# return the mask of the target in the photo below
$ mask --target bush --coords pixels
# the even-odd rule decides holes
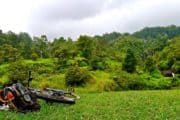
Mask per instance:
[[[170,68],[168,65],[168,61],[161,61],[159,65],[158,65],[160,70],[166,70]]]
[[[174,63],[172,67],[173,71],[180,74],[180,61],[178,61]]]
[[[172,80],[170,79],[165,78],[161,78],[158,83],[159,87],[158,85],[158,89],[170,89],[172,86]]]
[[[103,88],[104,91],[113,91],[117,89],[118,87],[118,86],[113,80],[109,81],[111,80],[107,81],[106,81]]]
[[[39,56],[34,52],[34,54],[33,52],[31,56],[32,60],[37,60]]]
[[[180,76],[178,75],[177,75],[173,78],[172,79],[172,86],[175,87],[180,87]]]
[[[65,74],[65,84],[68,86],[84,86],[86,83],[91,77],[86,69],[75,66],[71,67],[70,67]]]
[[[150,75],[155,78],[159,78],[162,77],[161,72],[157,69],[153,69],[155,70],[151,71]]]
[[[151,57],[147,57],[146,61],[145,62],[145,70],[150,71],[148,72],[153,72],[151,71],[155,70],[156,66],[155,68],[155,62],[153,58]]]
[[[126,72],[121,72],[120,74],[116,74],[113,78],[114,82],[118,85],[118,89],[121,90],[129,90],[129,89],[133,90],[137,90],[144,89],[146,87],[144,83],[140,77],[136,74],[130,74]]]
[[[100,58],[102,57],[94,56],[96,57],[92,57],[90,61],[92,69],[95,70],[104,70],[106,68],[106,64],[104,60],[105,59]]]
[[[9,79],[10,81],[8,82],[13,83],[20,82],[25,85],[27,84],[28,76],[29,69],[27,65],[24,63],[22,62],[24,61],[16,61],[18,62],[11,63],[9,67],[9,72],[10,70],[9,75]]]
[[[150,74],[149,74],[145,73],[147,74],[143,74],[139,77],[141,77],[141,80],[142,78],[144,82],[147,89],[169,89],[173,86],[171,78],[165,77],[164,78],[161,74],[160,76],[160,73],[154,73],[154,75]]]
[[[113,91],[117,90],[118,86],[113,80],[100,80],[102,81],[98,81],[97,86],[97,88],[101,91]]]

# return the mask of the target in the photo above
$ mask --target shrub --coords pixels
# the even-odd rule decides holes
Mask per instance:
[[[71,67],[70,67],[65,74],[65,84],[68,86],[82,86],[86,84],[86,83],[91,77],[86,69],[75,66]]]
[[[31,56],[32,60],[37,60],[39,56],[34,52],[34,54],[33,52]]]
[[[13,83],[20,82],[24,84],[24,85],[27,84],[28,77],[28,73],[29,69],[27,65],[21,61],[16,61],[18,62],[11,63],[9,67],[9,72],[10,70],[9,75],[9,79],[10,81],[8,82]]]
[[[158,65],[160,70],[165,70],[169,69],[168,62],[169,61],[161,61],[159,65]]]
[[[113,80],[100,80],[99,82],[98,80],[97,87],[100,91],[113,91],[117,90],[118,86]]]
[[[104,60],[105,59],[100,58],[102,57],[95,56],[93,57],[92,57],[90,61],[92,69],[95,70],[104,70],[106,68],[106,64]]]
[[[112,80],[108,80],[110,81],[106,81],[103,88],[104,91],[113,91],[117,89],[118,87],[118,85]]]
[[[161,72],[157,69],[153,69],[155,70],[151,71],[150,75],[155,78],[159,78],[162,77]]]
[[[177,75],[173,78],[172,79],[172,86],[174,87],[178,87],[179,86],[180,88],[180,77],[179,79],[180,76],[178,75]]]
[[[178,61],[174,63],[172,67],[173,71],[177,72],[175,73],[180,73],[180,61]]]
[[[126,72],[122,72],[118,74],[116,72],[116,74],[113,78],[114,82],[118,85],[118,89],[121,90],[130,90],[128,89],[135,90],[144,89],[145,87],[145,85],[141,78],[136,74],[130,74]]]
[[[152,72],[156,67],[155,66],[155,62],[153,58],[151,57],[147,57],[146,61],[145,62],[145,70],[150,71],[148,72]]]
[[[167,78],[162,76],[162,75],[159,74],[161,73],[154,73],[154,75],[150,74],[144,74],[140,76],[143,80],[147,89],[169,89],[173,86],[171,78]]]
[[[158,83],[159,87],[158,85],[158,89],[170,89],[172,86],[171,82],[172,84],[172,80],[170,79],[165,78],[161,78]]]
[[[92,61],[91,64],[93,70],[104,70],[106,68],[104,63],[102,62]]]

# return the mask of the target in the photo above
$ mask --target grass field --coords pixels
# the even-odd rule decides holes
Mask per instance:
[[[77,101],[76,105],[58,104],[59,103],[48,104],[44,101],[40,101],[41,105],[41,109],[39,112],[25,113],[27,114],[12,112],[0,111],[0,120],[180,120],[180,90],[163,90],[161,91],[135,91],[115,92],[93,93],[81,94],[81,99]]]

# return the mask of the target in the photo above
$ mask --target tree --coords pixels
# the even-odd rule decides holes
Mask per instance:
[[[112,52],[115,51],[115,52],[119,51],[118,52],[122,54],[120,55],[126,54],[127,50],[129,49],[133,50],[134,56],[135,54],[137,61],[138,59],[138,63],[142,64],[141,63],[140,61],[144,59],[144,44],[143,40],[132,36],[128,36],[122,35],[122,36],[118,38],[118,39],[113,42],[112,47],[113,47]]]
[[[77,42],[77,46],[79,51],[81,55],[82,56],[87,59],[88,59],[92,56],[92,52],[95,46],[94,43],[95,43],[95,39],[91,37],[87,36],[80,36]]]
[[[27,59],[31,58],[32,52],[32,39],[28,33],[22,32],[18,34],[18,38],[20,42],[19,41],[18,46],[17,50],[18,48],[20,52],[23,57],[23,58]]]
[[[126,56],[122,65],[122,69],[128,72],[129,73],[133,73],[136,69],[137,61],[133,52],[131,49],[128,49],[126,55]]]
[[[155,70],[155,62],[153,58],[149,56],[149,57],[146,58],[145,65],[145,70],[150,71],[148,72],[153,72],[151,71]]]
[[[46,35],[41,35],[41,37],[34,37],[33,46],[34,44],[33,49],[34,51],[32,52],[36,52],[37,56],[38,54],[40,58],[45,58],[49,57],[50,52],[48,39],[47,39]]]
[[[8,44],[12,46],[13,47],[17,48],[18,45],[20,41],[19,41],[18,37],[14,32],[10,31],[8,31],[6,35],[6,37],[7,43],[5,44]]]
[[[111,43],[123,34],[116,32],[112,32],[110,33],[106,33],[101,36],[96,35],[95,38],[103,40],[109,43]]]
[[[172,41],[169,41],[169,44],[160,52],[156,54],[156,60],[158,64],[159,68],[161,71],[166,70],[171,70],[176,73],[179,73],[180,69],[179,65],[180,57],[180,44],[179,40],[180,42],[180,37],[176,37],[170,40]]]
[[[55,40],[51,45],[51,52],[53,56],[53,57],[57,58],[57,63],[56,68],[61,71],[66,67],[68,66],[67,63],[68,60],[74,59],[74,58],[77,54],[77,52],[75,44],[73,41],[69,40],[68,41],[66,40],[62,37],[58,38],[60,39],[55,39]]]
[[[18,50],[10,45],[5,44],[1,46],[0,49],[0,61],[3,62],[13,62],[19,59],[20,58],[20,54],[19,54]]]
[[[133,32],[133,36],[140,38],[146,39],[150,39],[154,38],[153,39],[158,37],[160,33],[162,36],[162,34],[166,34],[168,37],[168,39],[170,39],[174,37],[179,35],[180,33],[180,28],[179,26],[171,25],[170,26],[162,27],[146,27],[143,29],[134,33]]]

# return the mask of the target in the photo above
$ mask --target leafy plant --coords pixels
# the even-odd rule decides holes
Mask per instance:
[[[16,61],[18,62],[11,63],[9,67],[9,79],[10,81],[8,82],[13,83],[20,82],[24,84],[25,85],[27,85],[28,76],[29,68],[25,63],[21,61]]]
[[[91,77],[87,70],[83,68],[81,68],[77,66],[72,66],[74,67],[70,67],[65,74],[65,82],[67,86],[84,86]]]
[[[118,89],[121,90],[126,90],[130,89],[133,90],[137,90],[146,88],[145,84],[144,83],[140,77],[136,74],[132,74],[125,72],[122,71],[121,73],[116,73],[113,77],[113,79],[118,86]]]
[[[130,49],[128,49],[126,55],[126,56],[122,65],[122,69],[130,73],[134,72],[136,69],[137,61],[132,50]]]

